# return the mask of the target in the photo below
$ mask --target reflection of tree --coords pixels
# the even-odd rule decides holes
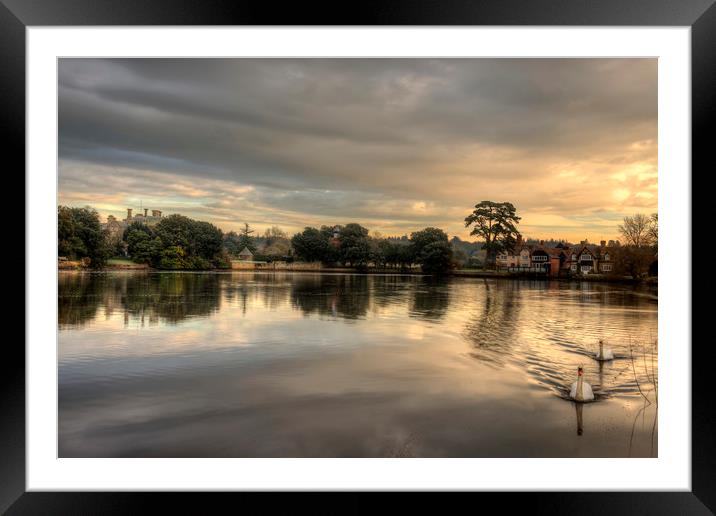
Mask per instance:
[[[413,284],[408,277],[407,281],[405,276],[395,275],[375,275],[370,277],[371,281],[371,293],[373,306],[384,308],[393,305],[404,303],[408,292]]]
[[[471,355],[476,359],[499,365],[503,364],[503,356],[512,345],[518,324],[518,318],[520,306],[519,282],[515,281],[492,283],[485,279],[484,302],[482,308],[476,312],[465,328],[464,335],[473,345],[474,349]]]
[[[220,306],[220,275],[213,274],[173,273],[137,273],[123,274],[93,274],[61,275],[58,284],[59,325],[80,325],[95,317],[99,306],[103,306],[108,317],[116,310],[123,310],[127,322],[130,316],[155,323],[159,318],[172,323],[180,322],[188,317],[210,315]]]
[[[410,307],[410,316],[428,320],[437,320],[442,318],[446,313],[450,302],[449,293],[449,280],[444,278],[430,277],[423,277],[420,282],[412,291],[412,295]]]
[[[60,273],[58,279],[58,322],[60,327],[82,326],[88,321],[94,319],[100,304],[104,288],[99,275],[79,273]]]
[[[188,273],[190,274],[156,274],[150,275],[149,288],[144,296],[140,295],[131,299],[127,295],[127,305],[130,301],[141,302],[142,298],[151,300],[153,304],[148,307],[152,315],[156,314],[161,318],[173,323],[179,322],[189,317],[196,316],[206,316],[217,310],[220,304],[220,276],[215,274]]]
[[[363,275],[297,275],[292,284],[291,299],[294,306],[298,308],[306,315],[314,313],[349,319],[356,319],[366,316],[370,303],[371,295],[368,283],[368,277]]]
[[[286,302],[288,298],[291,286],[286,273],[250,273],[242,272],[222,276],[221,280],[223,296],[228,302],[239,306],[244,314],[253,306],[260,303],[265,309],[274,310]]]

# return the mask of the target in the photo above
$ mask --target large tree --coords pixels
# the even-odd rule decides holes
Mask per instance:
[[[350,223],[340,229],[339,242],[340,240],[339,255],[340,261],[346,265],[354,267],[365,267],[370,258],[371,248],[368,237],[369,230],[357,223]]]
[[[652,219],[644,214],[638,213],[631,216],[625,216],[622,224],[618,226],[619,233],[624,237],[626,245],[638,247],[652,245],[653,239],[651,230],[652,226]]]
[[[164,249],[171,247],[181,247],[185,252],[185,256],[197,256],[207,260],[213,260],[222,249],[223,235],[222,230],[207,222],[197,221],[181,215],[172,215],[163,218],[153,229],[154,234],[160,238]]]
[[[297,257],[303,261],[312,262],[318,261],[325,262],[326,258],[329,254],[329,243],[327,234],[321,230],[311,227],[306,227],[303,232],[297,234],[292,237],[291,243]]]
[[[497,254],[502,251],[511,249],[514,245],[516,237],[518,232],[516,226],[521,219],[516,213],[514,205],[508,202],[482,201],[475,205],[473,212],[465,218],[465,227],[473,226],[470,235],[482,237],[484,241],[482,247],[486,252],[486,260],[488,264],[494,265]]]
[[[448,240],[448,235],[440,229],[432,227],[428,227],[421,231],[412,233],[410,238],[411,242],[410,249],[412,257],[412,261],[418,263],[423,271],[432,274],[443,274],[450,270],[452,259],[452,248]]]
[[[107,244],[106,233],[101,227],[97,211],[92,208],[72,208],[64,206],[58,206],[58,255],[76,259],[90,258],[90,267],[96,268],[101,267],[109,256],[112,250]]]

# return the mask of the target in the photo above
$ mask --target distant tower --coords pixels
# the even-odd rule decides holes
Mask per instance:
[[[132,216],[132,211],[134,211],[130,208],[127,208],[127,221],[128,223],[131,222]]]
[[[144,215],[145,219],[147,217],[148,209],[146,208],[144,208]]]

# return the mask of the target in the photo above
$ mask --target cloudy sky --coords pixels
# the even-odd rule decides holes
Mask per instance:
[[[477,201],[512,201],[522,218],[520,231],[529,237],[602,240],[617,237],[616,226],[625,214],[657,211],[657,60],[651,59],[61,59],[59,63],[59,203],[95,207],[103,218],[110,213],[124,219],[127,207],[156,209],[207,220],[228,231],[248,223],[260,231],[275,224],[292,233],[308,225],[356,222],[387,235],[402,235],[429,225],[467,239],[463,220]]]

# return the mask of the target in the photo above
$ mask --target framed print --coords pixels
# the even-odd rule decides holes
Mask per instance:
[[[134,512],[149,494],[89,494],[85,491],[235,491],[367,491],[532,491],[518,502],[541,512],[595,512],[709,514],[713,509],[713,412],[705,383],[709,365],[703,346],[692,345],[691,169],[713,163],[705,133],[713,108],[716,7],[710,1],[605,3],[598,9],[575,2],[534,2],[507,10],[505,3],[414,3],[389,9],[362,9],[349,18],[315,7],[272,12],[253,3],[162,3],[113,10],[108,2],[4,3],[2,14],[3,117],[11,129],[7,147],[20,161],[26,180],[26,348],[13,347],[4,392],[2,505],[11,515],[61,510]]]

